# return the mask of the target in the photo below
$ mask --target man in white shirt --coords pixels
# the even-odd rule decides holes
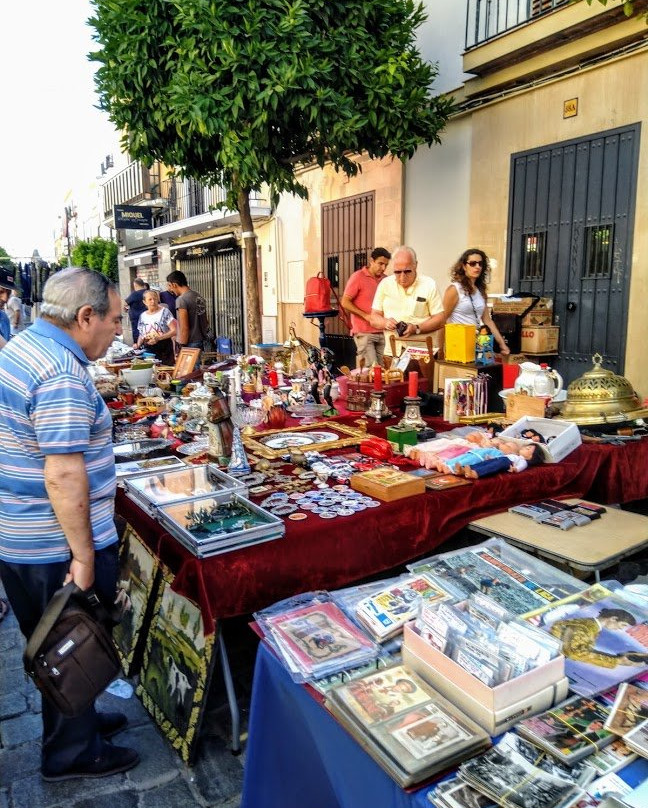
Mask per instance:
[[[406,325],[398,336],[405,338],[415,338],[420,335],[422,343],[428,334],[442,328],[445,322],[444,307],[435,282],[430,277],[418,275],[416,254],[412,248],[400,245],[392,254],[393,273],[382,281],[377,288],[372,307],[370,322],[373,327],[383,329],[385,333],[385,354],[392,355],[390,335],[397,332],[397,324],[402,323]],[[401,348],[397,342],[397,352]]]

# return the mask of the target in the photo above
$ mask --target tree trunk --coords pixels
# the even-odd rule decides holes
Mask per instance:
[[[257,243],[250,211],[249,192],[244,189],[240,189],[237,196],[238,202],[237,206],[241,221],[243,239],[245,250],[245,283],[246,305],[246,348],[253,344],[262,343],[261,314],[257,266]]]

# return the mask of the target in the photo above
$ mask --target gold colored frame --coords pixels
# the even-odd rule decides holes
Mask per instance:
[[[339,433],[346,437],[341,437],[337,440],[311,444],[301,447],[296,447],[303,451],[316,451],[320,452],[328,450],[358,445],[367,435],[363,430],[343,424],[329,421],[320,421],[315,423],[264,431],[261,436],[266,437],[280,434],[327,430]],[[257,433],[252,436],[242,435],[244,446],[258,456],[268,459],[275,459],[290,452],[289,448],[273,449],[269,448],[257,439],[261,435]]]
[[[179,379],[190,374],[194,370],[201,352],[201,348],[189,348],[185,347],[180,349],[173,372],[173,379]]]

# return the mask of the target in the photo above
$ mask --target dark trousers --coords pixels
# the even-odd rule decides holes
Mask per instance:
[[[97,716],[94,704],[79,716],[72,718],[65,717],[44,697],[42,703],[43,736],[42,741],[42,767],[49,775],[63,772],[75,763],[91,762],[100,754],[102,743],[98,730]],[[25,639],[30,637],[54,592],[61,587],[70,565],[69,561],[46,564],[19,564],[0,561],[0,577]],[[118,577],[118,543],[95,553],[95,579],[94,588],[102,602],[111,607],[114,601]]]

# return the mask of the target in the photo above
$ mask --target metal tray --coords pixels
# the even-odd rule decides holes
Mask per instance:
[[[188,500],[162,506],[157,509],[156,516],[161,523],[175,538],[195,555],[202,558],[247,546],[279,538],[285,534],[285,525],[282,519],[270,513],[235,492],[226,500],[216,497]],[[224,511],[228,506],[242,510],[246,513],[229,517],[225,514],[222,519],[206,520],[203,528],[191,527],[192,521],[216,507]],[[241,524],[247,522],[248,526]]]
[[[120,463],[116,465],[116,475],[118,481],[126,477],[143,476],[149,476],[154,473],[165,472],[182,469],[186,468],[186,464],[178,458],[172,455],[165,455],[160,457]]]
[[[219,501],[226,500],[234,493],[247,495],[247,487],[233,477],[220,470],[216,464],[188,465],[183,463],[182,469],[154,474],[150,474],[124,479],[124,485],[127,492],[140,506],[153,515],[160,506],[176,502],[185,502],[205,498],[213,498]]]

